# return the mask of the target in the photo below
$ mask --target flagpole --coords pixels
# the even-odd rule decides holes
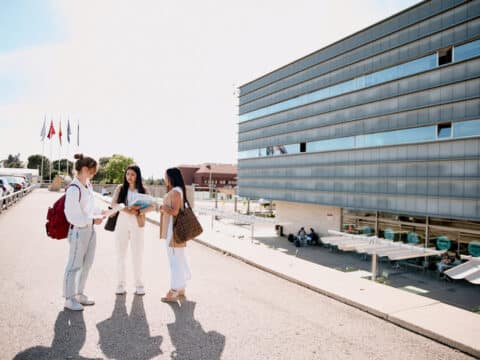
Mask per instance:
[[[42,150],[41,165],[40,176],[41,174],[40,184],[43,184],[44,170],[44,166],[43,168],[44,162],[45,145],[45,141],[46,123],[46,113],[44,116],[44,122],[42,130]]]
[[[59,149],[58,166],[58,175],[60,175],[60,171],[61,171],[60,167],[61,163],[61,114],[60,112],[59,119],[59,130],[58,135],[59,133]]]
[[[52,159],[53,161],[52,148],[52,140],[50,137],[50,160],[51,158],[50,164],[50,168],[49,179],[50,185],[52,181],[52,169],[53,163]]]

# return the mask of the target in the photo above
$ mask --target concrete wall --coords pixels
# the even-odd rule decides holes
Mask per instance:
[[[325,235],[329,229],[336,230],[340,230],[341,224],[341,208],[321,205],[293,202],[275,201],[278,224],[284,226],[284,234],[295,233],[303,226],[308,233],[310,228],[312,228],[321,235]]]

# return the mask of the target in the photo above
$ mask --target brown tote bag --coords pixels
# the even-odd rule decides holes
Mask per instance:
[[[176,244],[181,244],[196,237],[201,234],[203,230],[190,205],[187,199],[182,210],[181,208],[178,214],[175,218],[173,226],[173,230],[174,240]]]

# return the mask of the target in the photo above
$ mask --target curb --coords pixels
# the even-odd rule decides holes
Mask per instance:
[[[303,287],[320,294],[380,318],[402,328],[420,335],[447,346],[458,350],[474,357],[480,358],[480,351],[425,329],[400,319],[396,318],[396,317],[369,307],[325,290],[278,272],[243,257],[222,249],[207,242],[197,238],[194,241],[213,250],[217,251],[232,257],[254,267],[283,279],[290,282]]]

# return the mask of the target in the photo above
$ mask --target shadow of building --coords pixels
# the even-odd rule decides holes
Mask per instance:
[[[194,319],[195,302],[185,301],[180,304],[174,303],[169,303],[175,315],[175,322],[167,325],[171,340],[175,350],[171,355],[172,359],[184,360],[189,359],[204,359],[213,360],[220,359],[225,346],[225,336],[215,331],[205,332],[199,322]]]
[[[111,317],[97,324],[97,328],[100,336],[99,344],[102,351],[108,358],[112,358],[120,360],[132,359],[141,360],[148,360],[162,354],[161,348],[162,336],[151,337],[149,327],[144,309],[143,298],[139,296],[135,296],[132,304],[130,315],[127,313],[125,296],[117,296],[114,309]]]
[[[13,360],[26,360],[63,359],[88,360],[94,360],[80,356],[79,353],[86,341],[86,327],[82,312],[63,310],[58,315],[55,323],[54,336],[51,347],[47,347],[39,346],[30,348],[16,355]]]

